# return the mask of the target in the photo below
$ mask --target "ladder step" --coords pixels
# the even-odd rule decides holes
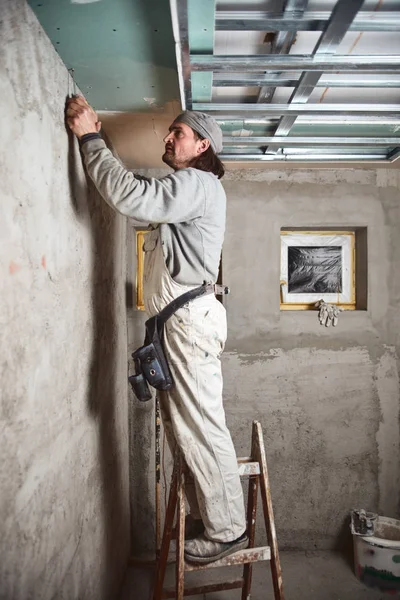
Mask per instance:
[[[244,578],[219,583],[209,584],[201,586],[189,588],[185,588],[184,592],[184,596],[196,595],[205,594],[213,592],[229,590],[236,589],[243,589]],[[176,592],[175,588],[168,588],[163,591],[162,599],[172,598],[176,598]]]
[[[232,566],[268,560],[271,558],[271,551],[269,546],[264,546],[266,547],[250,548],[239,551],[221,559],[207,564],[197,564],[185,562],[184,569],[186,571],[195,571],[204,570],[226,566]]]
[[[247,476],[251,476],[260,475],[260,467],[258,462],[254,461],[250,458],[251,459],[244,459],[238,458],[238,468],[240,477]]]

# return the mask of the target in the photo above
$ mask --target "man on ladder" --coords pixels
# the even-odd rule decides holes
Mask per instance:
[[[132,172],[125,169],[107,148],[99,133],[100,125],[97,115],[82,96],[69,99],[67,109],[67,123],[79,139],[87,170],[98,190],[109,205],[122,214],[152,226],[153,230],[145,238],[144,300],[147,313],[153,317],[174,299],[206,282],[216,283],[225,227],[226,196],[220,181],[225,169],[217,155],[222,149],[222,132],[216,121],[207,114],[187,110],[176,118],[164,140],[165,144],[164,162],[174,169],[174,173],[161,179],[137,179]],[[186,482],[186,493],[190,509],[186,527],[185,559],[194,563],[209,563],[247,547],[248,543],[243,495],[234,447],[226,425],[222,397],[222,379],[220,358],[226,339],[226,313],[221,303],[211,294],[196,299],[177,311],[168,321],[165,332],[165,351],[174,383],[173,389],[161,393],[161,409],[165,429],[172,452],[177,443],[194,480]]]

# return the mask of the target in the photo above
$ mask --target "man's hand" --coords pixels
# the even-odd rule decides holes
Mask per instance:
[[[101,124],[96,113],[83,96],[75,96],[67,100],[66,115],[66,120],[68,125],[72,131],[79,139],[84,135],[90,133],[95,133],[99,132],[101,128]]]

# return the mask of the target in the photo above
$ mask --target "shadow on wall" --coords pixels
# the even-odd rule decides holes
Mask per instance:
[[[118,366],[117,345],[117,335],[118,325],[115,312],[115,298],[118,273],[114,261],[116,245],[121,242],[115,236],[117,216],[101,197],[90,179],[86,174],[86,186],[79,183],[79,178],[75,173],[76,166],[82,159],[72,133],[68,129],[69,141],[69,181],[77,219],[91,228],[92,250],[92,307],[93,329],[91,363],[88,381],[87,400],[87,410],[97,424],[98,440],[98,455],[102,485],[98,493],[102,494],[103,512],[97,518],[102,519],[103,543],[102,548],[93,548],[94,552],[99,553],[99,559],[102,565],[102,598],[109,600],[120,586],[126,566],[125,561],[124,544],[121,544],[119,526],[124,504],[122,496],[122,468],[119,454],[115,415]]]
[[[129,467],[131,530],[130,529],[132,555],[138,557],[150,554],[153,558],[155,551],[155,443],[155,428],[154,399],[147,402],[140,402],[129,388]],[[133,228],[129,228],[130,234],[128,241],[128,270],[132,283],[132,298],[129,306],[128,335],[129,357],[133,351],[143,344],[145,331],[146,312],[136,309],[136,288],[134,284],[136,277],[136,237]],[[133,365],[131,361],[130,366],[133,373]]]
[[[155,513],[154,490],[155,485],[154,464],[154,438],[155,434],[154,417],[154,400],[143,403],[134,398],[130,405],[129,411],[130,449],[130,497],[131,519],[131,533],[132,555],[136,557],[149,554],[155,556]]]
[[[354,565],[353,548],[353,541],[350,526],[350,515],[348,515],[343,521],[339,532],[338,532],[334,549],[341,554],[350,568],[353,569]]]

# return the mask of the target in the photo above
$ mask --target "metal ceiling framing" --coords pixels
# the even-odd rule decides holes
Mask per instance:
[[[296,10],[302,10],[294,7],[291,12],[285,9],[284,15],[260,11],[243,12],[239,11],[217,11],[215,29],[221,31],[229,30],[234,31],[274,31],[278,32],[287,31],[324,31],[330,19],[330,12],[304,12],[300,15],[296,14]],[[360,11],[350,24],[349,31],[399,31],[400,12],[383,13]]]
[[[348,32],[378,32],[382,37],[387,32],[400,32],[400,11],[388,10],[362,11],[363,0],[338,0],[331,11],[307,11],[307,0],[282,0],[280,12],[244,10],[244,3],[236,10],[221,10],[215,0],[170,0],[180,82],[182,104],[184,108],[203,111],[213,115],[220,122],[224,135],[223,161],[280,161],[376,161],[389,163],[400,159],[400,105],[378,100],[390,90],[400,91],[400,35],[396,54],[343,53],[343,40]],[[215,37],[221,32],[265,32],[271,54],[236,54],[234,45],[224,54],[214,53]],[[294,54],[298,32],[321,32],[312,53]],[[330,88],[344,94],[360,90],[363,95],[354,101],[342,101],[336,95],[333,102],[324,102],[324,96],[315,101],[317,88]],[[276,93],[285,88],[294,88],[286,104],[274,99]],[[217,92],[219,88],[232,89],[232,96],[220,103]],[[247,96],[237,90],[251,90]]]
[[[292,46],[296,39],[296,31],[280,31],[273,35],[273,40],[271,46],[271,54],[288,54]],[[286,16],[301,16],[304,12],[306,8],[308,0],[282,0],[282,6],[283,18]],[[260,103],[264,103],[271,102],[276,88],[272,85],[270,86],[262,86],[259,92],[257,102]]]

